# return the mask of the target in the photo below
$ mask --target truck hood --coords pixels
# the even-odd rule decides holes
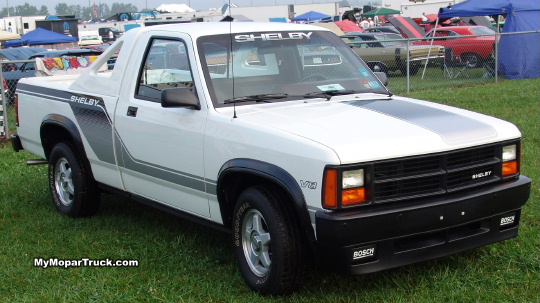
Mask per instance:
[[[315,99],[236,107],[238,119],[256,127],[267,127],[294,135],[316,142],[333,150],[342,164],[384,159],[446,151],[520,137],[520,131],[511,124],[499,119],[460,109],[429,102],[400,97],[396,97],[380,100],[381,96],[371,95],[335,96],[330,101]],[[233,109],[227,108],[226,112]]]

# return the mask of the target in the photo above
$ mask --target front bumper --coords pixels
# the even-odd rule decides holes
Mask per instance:
[[[321,211],[316,213],[316,222],[317,240],[315,244],[317,256],[325,260],[322,263],[335,270],[352,274],[361,274],[374,272],[441,257],[511,238],[517,235],[521,209],[529,197],[531,180],[523,175],[516,180],[497,186],[442,198],[403,205],[381,205],[369,209],[346,212],[327,212]]]

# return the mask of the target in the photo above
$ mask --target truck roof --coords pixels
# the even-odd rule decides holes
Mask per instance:
[[[125,33],[127,34],[135,30],[138,32],[165,31],[173,31],[186,33],[195,38],[202,36],[233,33],[258,32],[279,31],[295,31],[300,30],[321,31],[319,30],[328,31],[327,29],[311,25],[290,23],[266,22],[202,22],[200,23],[183,23],[142,27],[131,30]]]

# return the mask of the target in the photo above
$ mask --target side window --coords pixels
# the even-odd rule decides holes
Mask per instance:
[[[436,31],[435,33],[435,37],[448,37],[448,35],[449,35],[447,31]],[[442,40],[447,40],[445,39],[439,39]]]
[[[193,77],[190,69],[188,57],[185,45],[183,41],[162,39],[154,39],[145,57],[139,78],[138,86],[136,92],[136,96],[153,101],[159,102],[161,97],[161,91],[169,88],[186,87],[193,91]]]

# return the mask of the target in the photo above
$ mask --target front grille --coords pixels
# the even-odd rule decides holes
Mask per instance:
[[[501,180],[501,160],[497,155],[501,155],[502,143],[431,155],[405,158],[374,163],[372,178],[373,182],[372,197],[374,203],[384,203],[440,195],[447,193],[454,192],[495,182]]]

